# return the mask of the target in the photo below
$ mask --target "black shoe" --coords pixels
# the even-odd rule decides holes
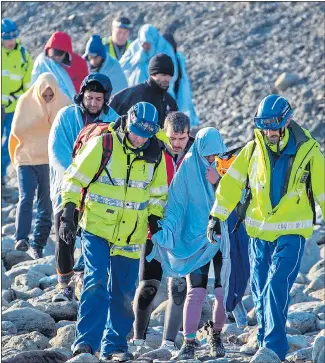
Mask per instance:
[[[107,356],[101,356],[100,358],[100,362],[103,363],[112,361],[121,362],[125,362],[129,360],[133,360],[134,358],[132,354],[128,352],[117,352],[115,353],[110,354]]]
[[[34,260],[39,259],[43,257],[43,248],[37,247],[32,247],[29,249],[30,255]]]
[[[221,335],[221,331],[215,331],[213,328],[213,323],[212,321],[208,321],[205,325],[205,327],[207,331],[207,341],[210,347],[210,356],[213,357],[224,357],[225,355],[225,349],[222,342]]]
[[[195,340],[191,341],[185,341],[182,346],[180,350],[177,354],[172,357],[173,360],[187,360],[194,359],[195,351],[195,350],[198,345]]]
[[[93,354],[91,347],[87,344],[83,343],[81,343],[74,347],[73,352],[73,357],[74,357],[81,354],[86,353]]]
[[[74,300],[74,291],[73,287],[69,285],[65,287],[63,287],[59,284],[58,283],[56,290],[57,288],[58,293],[53,296],[52,301],[53,302],[72,301]]]
[[[29,248],[29,243],[27,239],[22,239],[17,241],[16,240],[15,246],[15,250],[23,251],[26,252]]]

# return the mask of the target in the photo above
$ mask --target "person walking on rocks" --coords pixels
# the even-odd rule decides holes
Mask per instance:
[[[73,299],[73,288],[69,284],[74,273],[73,269],[74,263],[74,243],[67,244],[60,238],[59,233],[60,220],[62,213],[62,206],[61,191],[64,173],[72,162],[72,154],[75,141],[81,130],[84,126],[93,123],[114,121],[119,117],[108,105],[108,101],[110,97],[112,88],[109,78],[101,74],[94,73],[87,76],[82,83],[79,94],[74,98],[74,104],[62,109],[58,114],[52,126],[49,137],[48,149],[49,153],[50,171],[51,199],[53,208],[55,232],[56,236],[56,260],[58,279],[57,294],[53,297],[53,301],[65,301]],[[79,220],[77,211],[75,214],[75,224]]]
[[[112,35],[107,38],[103,38],[103,44],[105,47],[108,54],[115,59],[120,60],[129,47],[131,43],[129,39],[130,30],[132,27],[130,20],[126,17],[120,17],[113,20],[112,25]]]
[[[273,94],[264,98],[259,105],[254,118],[255,126],[255,140],[248,143],[242,150],[218,186],[207,232],[209,242],[215,243],[220,232],[220,221],[225,221],[233,209],[241,199],[242,191],[249,182],[251,193],[245,221],[247,232],[250,238],[251,287],[258,324],[257,340],[260,347],[266,347],[274,351],[283,362],[289,347],[286,334],[286,325],[288,309],[290,301],[290,291],[298,273],[306,239],[312,235],[313,229],[314,200],[320,205],[324,218],[325,208],[325,160],[319,149],[320,145],[307,130],[299,126],[293,119],[293,111],[288,101],[283,97]]]
[[[174,65],[172,59],[167,55],[162,53],[155,56],[150,60],[149,69],[149,77],[145,82],[121,91],[113,96],[110,102],[110,106],[120,115],[125,115],[130,108],[135,104],[139,102],[148,102],[154,105],[158,111],[159,125],[162,129],[166,117],[169,112],[178,110],[177,104],[175,100],[167,91],[171,80],[174,74]]]
[[[52,209],[50,197],[49,168],[49,162],[47,146],[51,125],[60,109],[70,104],[69,98],[59,90],[55,77],[49,73],[43,73],[36,81],[31,88],[20,97],[17,103],[12,125],[12,130],[9,141],[10,157],[17,171],[18,179],[19,199],[16,216],[16,236],[15,250],[27,251],[30,245],[31,256],[35,259],[43,257],[43,251],[50,233],[52,222]],[[37,189],[37,210],[32,242],[30,244],[28,236],[31,229],[33,209],[33,202],[36,189]]]
[[[206,227],[208,223],[209,213],[213,203],[215,185],[218,180],[215,161],[215,156],[223,153],[226,149],[222,139],[217,129],[210,127],[199,130],[192,146],[185,156],[180,168],[174,177],[168,193],[168,202],[163,219],[159,224],[160,230],[151,237],[154,244],[151,254],[147,257],[148,261],[155,259],[161,263],[162,269],[166,276],[175,277],[186,276],[187,291],[183,314],[183,327],[184,341],[182,349],[172,358],[178,360],[193,359],[197,345],[195,340],[207,288],[209,267],[211,262],[214,266],[215,280],[215,302],[213,312],[213,323],[208,325],[209,333],[210,356],[215,357],[223,357],[225,353],[220,334],[226,319],[223,288],[227,281],[221,281],[221,268],[227,268],[229,261],[223,263],[223,254],[225,250],[225,258],[229,252],[229,239],[227,223],[223,223],[223,244],[212,245],[206,238]]]
[[[139,355],[149,348],[146,343],[146,333],[149,323],[153,302],[159,288],[162,278],[162,270],[161,265],[157,260],[147,261],[146,257],[151,253],[153,245],[149,235],[147,241],[142,251],[140,261],[139,285],[137,289],[133,304],[134,308],[135,320],[133,328],[134,332],[134,337],[131,344],[135,346]],[[190,136],[190,120],[183,112],[172,112],[167,115],[164,126],[164,129],[171,144],[164,153],[166,159],[168,182],[170,184],[176,171],[180,166],[187,152],[194,142],[194,138]],[[174,353],[178,350],[175,345],[175,340],[181,325],[184,301],[186,296],[186,280],[182,277],[170,279],[168,285],[169,297],[166,311],[163,338],[161,348],[165,348]]]
[[[5,182],[6,172],[10,162],[8,147],[9,138],[13,118],[18,99],[30,86],[31,74],[33,66],[32,60],[28,52],[18,38],[19,32],[16,23],[8,18],[4,18],[1,23],[2,57],[2,73],[1,77],[2,89],[2,110],[1,135],[2,145],[1,168],[1,181],[3,185]]]
[[[128,87],[128,84],[125,76],[118,61],[106,52],[105,48],[99,35],[92,35],[87,44],[85,53],[83,57],[87,60],[89,66],[89,70],[91,73],[96,72],[106,75],[111,80],[112,86],[112,95]]]
[[[158,54],[162,53],[168,55],[172,60],[174,67],[174,71],[171,79],[170,79],[168,91],[175,98],[174,88],[174,84],[178,76],[178,69],[176,57],[173,48],[169,43],[160,33],[157,28],[150,24],[144,24],[139,30],[137,39],[133,41],[128,49],[120,60],[120,63],[128,81],[129,86],[135,86],[147,80],[150,74],[149,67],[151,59]]]
[[[103,137],[94,137],[80,150],[70,167],[66,171],[62,191],[63,212],[59,232],[60,238],[68,244],[73,241],[76,230],[74,219],[75,208],[79,207],[81,189],[88,187],[85,203],[85,210],[80,223],[82,230],[83,253],[85,264],[85,273],[78,315],[76,339],[73,345],[73,354],[77,355],[86,352],[95,354],[101,344],[101,361],[126,361],[132,359],[132,354],[128,353],[127,336],[131,330],[134,319],[131,302],[133,300],[138,276],[141,245],[145,243],[148,223],[152,232],[157,231],[157,219],[162,218],[167,196],[168,188],[167,184],[166,163],[162,155],[163,145],[155,136],[159,129],[157,111],[152,104],[141,102],[131,108],[128,113],[126,127],[111,131],[111,155],[105,169],[95,182],[91,182],[97,172],[102,158],[103,148]]]
[[[58,31],[53,33],[45,45],[44,51],[36,58],[32,73],[32,82],[33,84],[40,74],[47,72],[54,74],[58,81],[59,87],[72,101],[75,95],[79,92],[81,84],[84,79],[88,74],[87,62],[78,54],[73,51],[71,38],[67,33]]]

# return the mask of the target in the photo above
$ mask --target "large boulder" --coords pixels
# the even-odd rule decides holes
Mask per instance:
[[[293,352],[287,355],[287,357],[290,362],[298,362],[311,361],[312,359],[312,355],[313,347],[308,347],[306,348],[300,349]]]
[[[92,355],[87,353],[83,353],[66,361],[66,363],[98,363],[99,361],[96,357]]]
[[[281,363],[280,359],[279,358],[276,353],[271,350],[267,348],[263,347],[264,348],[259,348],[255,355],[254,356],[250,361],[250,363]]]
[[[76,328],[75,325],[71,324],[66,326],[62,327],[57,330],[57,335],[53,338],[49,342],[51,346],[57,348],[61,347],[71,349],[71,345],[73,344],[75,337]]]
[[[15,288],[19,290],[27,291],[39,286],[40,280],[46,276],[42,273],[31,270],[28,270],[28,272],[15,277],[14,289]]]
[[[2,363],[59,363],[64,363],[67,361],[67,357],[63,354],[58,352],[45,350],[39,350],[23,351],[23,352],[16,350],[12,350],[12,354],[8,354],[7,358],[2,359]]]
[[[289,351],[290,353],[297,350],[304,348],[310,347],[311,345],[311,340],[310,338],[303,335],[287,335],[287,338],[289,346]]]
[[[319,226],[315,226],[314,231],[312,237],[306,239],[303,257],[302,258],[300,268],[300,272],[304,274],[308,274],[313,265],[315,265],[320,259],[320,250],[316,243],[321,237],[324,233],[324,227]],[[308,278],[310,279],[309,275]]]
[[[43,334],[48,337],[54,337],[56,330],[55,321],[51,316],[40,311],[36,309],[28,308],[17,308],[19,309],[8,310],[2,313],[2,319],[4,320],[11,321],[17,328],[18,332],[28,332],[37,331]]]
[[[34,331],[29,333],[14,336],[8,341],[4,344],[2,345],[2,349],[7,349],[14,348],[22,351],[37,350],[42,350],[49,347],[49,340],[42,334],[38,332]]]
[[[302,334],[313,331],[316,329],[316,320],[317,316],[313,313],[309,312],[296,311],[298,312],[292,312],[288,314],[287,325],[290,327],[296,328],[296,329],[300,330]]]
[[[17,329],[15,325],[12,322],[8,321],[2,321],[1,324],[1,331],[3,336],[9,335],[13,335],[17,334]]]
[[[34,308],[39,310],[50,315],[55,321],[66,320],[76,320],[77,316],[78,309],[78,305],[76,301],[66,301],[62,302],[33,302],[33,304],[32,304]]]
[[[324,363],[325,361],[325,329],[323,329],[317,336],[314,342],[313,350],[312,353],[312,357],[313,363]]]
[[[31,256],[25,252],[16,250],[10,250],[6,252],[2,252],[2,257],[4,265],[7,270],[11,269],[12,267],[25,262],[27,261],[31,261],[33,260]]]

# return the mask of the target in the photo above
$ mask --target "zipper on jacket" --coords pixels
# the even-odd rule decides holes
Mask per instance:
[[[128,237],[126,241],[127,244],[129,244],[131,239],[137,228],[138,220],[138,218],[137,218],[134,228],[131,233]]]

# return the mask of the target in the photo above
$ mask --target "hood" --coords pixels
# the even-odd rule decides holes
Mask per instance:
[[[154,51],[156,47],[157,42],[158,42],[161,35],[160,34],[157,28],[150,24],[144,24],[139,30],[138,34],[138,38],[140,42],[141,45],[146,42],[151,43],[151,48],[149,52],[154,54]]]
[[[93,35],[88,41],[86,45],[86,50],[83,56],[88,62],[88,55],[96,55],[100,56],[104,59],[106,59],[106,51],[101,38],[99,35]]]
[[[72,43],[71,38],[67,33],[63,32],[54,32],[51,36],[47,42],[45,46],[45,50],[46,52],[49,48],[53,48],[69,53],[71,57],[72,51]]]

